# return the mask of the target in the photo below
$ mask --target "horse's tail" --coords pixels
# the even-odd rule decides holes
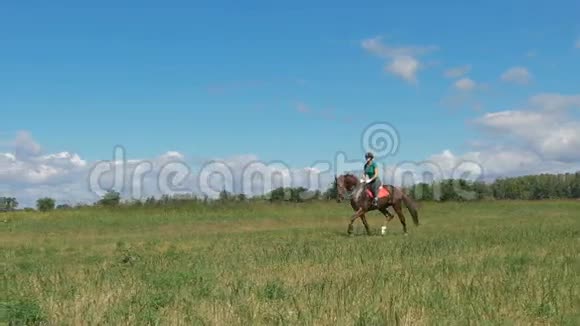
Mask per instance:
[[[404,202],[409,211],[412,216],[414,224],[417,226],[419,225],[419,218],[416,204],[405,194],[403,192],[402,197]]]

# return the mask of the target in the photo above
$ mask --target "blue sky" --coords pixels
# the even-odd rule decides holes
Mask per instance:
[[[131,157],[150,158],[173,150],[190,157],[208,158],[252,154],[264,160],[280,160],[297,167],[332,158],[338,150],[358,158],[363,155],[359,140],[364,127],[375,121],[387,121],[397,128],[401,141],[399,154],[386,160],[386,164],[407,160],[422,160],[447,150],[458,153],[473,151],[472,143],[490,140],[473,122],[489,113],[527,108],[531,97],[546,93],[572,97],[580,92],[580,44],[580,2],[559,0],[558,5],[544,1],[488,1],[475,4],[455,1],[421,2],[323,2],[296,1],[280,5],[269,1],[247,2],[205,2],[101,1],[87,8],[78,2],[14,1],[0,3],[0,101],[4,152],[10,152],[9,140],[22,130],[31,134],[45,153],[72,152],[89,161],[110,158],[114,144],[124,145]],[[399,63],[418,63],[419,69],[396,68],[401,55],[407,58]],[[466,67],[465,72],[452,78],[445,75],[450,69]],[[504,75],[512,68],[521,68],[511,78]],[[577,119],[576,110],[567,114]]]

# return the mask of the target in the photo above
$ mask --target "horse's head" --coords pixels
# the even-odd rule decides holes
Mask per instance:
[[[342,175],[335,179],[336,184],[337,188],[337,201],[338,203],[342,202],[345,198],[347,192],[351,192],[356,186],[358,183],[358,178],[353,175],[349,174],[345,174],[347,175]]]

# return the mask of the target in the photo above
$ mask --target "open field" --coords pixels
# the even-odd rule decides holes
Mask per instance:
[[[580,202],[566,201],[536,202],[502,201],[469,203],[422,203],[420,210],[421,227],[413,227],[408,213],[409,236],[404,237],[398,220],[391,221],[387,236],[377,235],[385,219],[376,211],[367,216],[375,236],[364,236],[360,220],[356,224],[356,237],[346,237],[347,220],[352,211],[347,205],[321,202],[304,204],[238,204],[222,207],[195,206],[175,208],[87,209],[46,213],[8,213],[0,215],[0,241],[2,293],[0,297],[0,324],[13,320],[41,321],[61,325],[95,324],[228,325],[272,324],[345,325],[511,324],[580,325]]]

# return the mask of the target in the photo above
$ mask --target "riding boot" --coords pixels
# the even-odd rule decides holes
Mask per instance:
[[[374,207],[378,207],[378,196],[375,196],[373,200],[373,205]]]

